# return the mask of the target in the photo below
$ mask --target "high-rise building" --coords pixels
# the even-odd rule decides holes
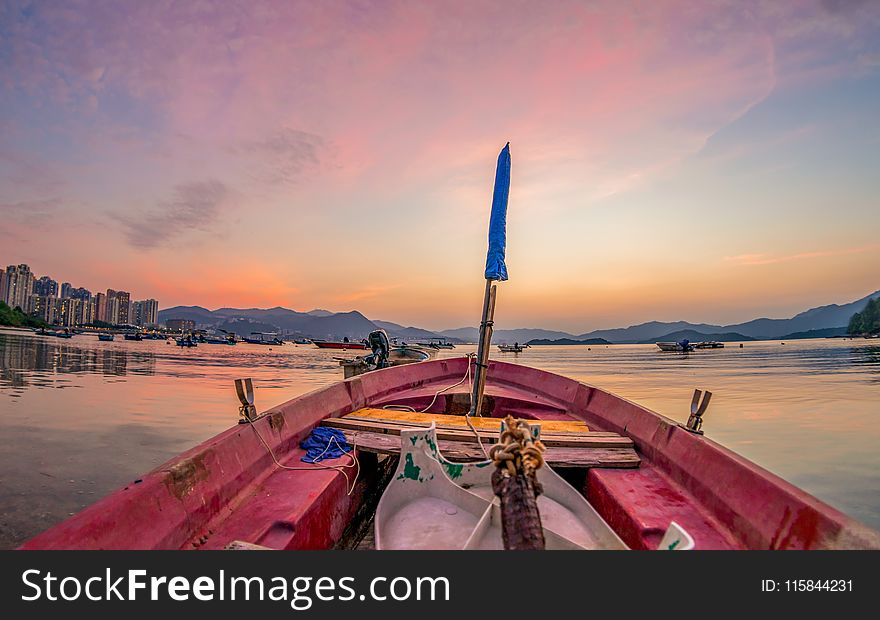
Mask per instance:
[[[87,301],[82,302],[84,307],[82,325],[88,325],[93,324],[96,318],[96,310],[97,304],[95,299],[93,297]]]
[[[6,302],[6,273],[4,269],[0,269],[0,301]]]
[[[144,301],[145,306],[145,310],[144,312],[147,325],[159,325],[158,317],[159,305],[157,300],[152,298]]]
[[[33,292],[34,277],[30,270],[29,266],[25,264],[9,265],[6,270],[6,288],[4,300],[10,307],[25,310],[30,296]]]
[[[62,282],[60,290],[60,298],[65,299],[71,297],[71,290],[73,289],[72,285],[68,282]]]
[[[120,323],[119,316],[119,299],[115,295],[111,298],[108,294],[106,315],[105,322],[115,325]]]
[[[134,325],[143,326],[149,326],[158,324],[158,302],[154,299],[144,300],[132,302],[132,317]]]
[[[125,291],[117,291],[116,296],[119,303],[118,318],[118,324],[132,324],[133,322],[131,315],[131,302],[130,293]]]
[[[89,301],[92,297],[92,292],[82,287],[76,288],[71,288],[69,292],[69,297],[73,298],[78,299],[85,302]]]
[[[33,293],[39,295],[57,297],[58,295],[58,282],[47,276],[43,276],[35,281]]]
[[[29,314],[50,324],[55,322],[55,317],[57,298],[54,296],[48,296],[32,294],[30,299],[28,313]]]
[[[55,301],[55,318],[54,323],[67,327],[74,327],[77,323],[77,316],[81,317],[81,312],[79,309],[82,303],[80,300],[71,298],[62,298]]]
[[[107,302],[108,298],[106,294],[98,292],[95,297],[95,309],[94,320],[106,321],[107,311]]]

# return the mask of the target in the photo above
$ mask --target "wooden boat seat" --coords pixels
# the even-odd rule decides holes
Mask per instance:
[[[446,426],[468,428],[466,419],[464,415],[454,415],[405,411],[396,409],[370,408],[362,408],[342,417],[349,419],[375,420],[382,422],[395,422],[402,425],[410,425],[429,426],[431,422],[435,422],[440,429]],[[584,421],[572,419],[568,420],[539,420],[543,434],[554,432],[586,432],[590,429]],[[470,417],[471,424],[478,429],[488,429],[497,433],[500,427],[501,418],[493,417]]]
[[[746,548],[729,531],[706,511],[696,499],[670,480],[654,466],[648,465],[635,470],[590,469],[587,476],[585,494],[587,498],[630,548],[637,549],[656,549],[673,520],[693,537],[697,550],[713,549],[721,550]]]
[[[484,460],[483,453],[464,417],[439,414],[429,414],[383,409],[367,408],[355,411],[341,418],[329,418],[322,420],[321,425],[341,429],[350,443],[357,445],[360,450],[382,454],[400,454],[400,431],[436,423],[439,446],[444,454],[452,460],[465,461]],[[584,468],[599,467],[628,468],[639,467],[640,459],[634,449],[632,440],[616,433],[591,431],[583,421],[567,420],[541,420],[542,440],[547,447],[544,457],[549,466],[565,468]],[[498,418],[470,418],[485,445],[491,444],[497,439],[502,421]]]

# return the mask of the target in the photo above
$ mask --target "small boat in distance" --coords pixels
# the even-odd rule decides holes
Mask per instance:
[[[454,349],[455,345],[449,342],[443,338],[432,338],[427,341],[417,341],[415,344],[423,346],[435,348],[440,349]]]
[[[364,350],[368,348],[366,343],[362,341],[351,341],[346,338],[342,341],[332,341],[316,339],[311,340],[312,343],[319,348],[330,349],[359,349]]]
[[[177,346],[184,347],[196,347],[199,345],[192,336],[190,335],[184,337],[178,338],[176,341]]]
[[[244,342],[252,344],[267,345],[283,345],[283,341],[279,338],[277,333],[265,332],[252,332],[249,337],[243,337]]]
[[[691,345],[687,339],[679,342],[657,342],[656,344],[660,349],[661,351],[668,352],[681,352],[686,353],[694,350],[694,345]]]
[[[124,334],[124,338],[125,340],[136,341],[142,341],[143,337],[141,333],[140,332],[139,332],[132,333],[128,333]]]
[[[521,345],[518,343],[514,343],[513,345],[507,344],[499,344],[498,347],[501,352],[509,352],[518,353],[522,352],[526,348],[530,348],[530,345],[526,344]]]
[[[98,334],[98,337],[99,341],[110,342],[114,341],[114,334]]]
[[[370,333],[364,343],[371,353],[363,356],[358,356],[352,359],[340,358],[335,358],[343,368],[345,379],[372,371],[407,364],[427,361],[437,355],[439,348],[425,348],[398,342],[394,339],[390,339],[384,329],[377,329]]]
[[[35,333],[42,335],[51,336],[55,337],[64,338],[71,338],[74,334],[71,330],[66,328],[62,330],[54,331],[46,331],[43,327]]]
[[[715,341],[704,341],[706,342],[701,342],[694,345],[695,349],[711,349],[724,348],[724,343]]]
[[[312,344],[311,340],[307,338],[296,338],[291,340],[294,344],[298,344],[305,345]]]

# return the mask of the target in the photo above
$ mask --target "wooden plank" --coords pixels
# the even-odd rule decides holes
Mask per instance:
[[[362,408],[351,413],[344,417],[353,417],[402,422],[430,423],[431,419],[439,425],[467,426],[463,415],[455,415],[413,412],[392,409]],[[585,422],[577,420],[541,420],[542,432],[558,431],[563,432],[584,432],[589,430]],[[491,429],[497,431],[501,420],[500,418],[472,417],[471,420],[475,427]]]
[[[542,435],[563,436],[581,436],[586,434],[592,437],[620,437],[621,435],[615,432],[590,430],[585,426],[579,430],[569,430],[565,431],[555,430],[549,430],[545,429],[546,420],[529,420],[530,423],[541,425],[542,429]],[[346,414],[341,419],[356,421],[379,423],[407,427],[425,427],[430,425],[431,420],[419,421],[409,421],[357,416],[353,414]],[[497,435],[500,429],[501,423],[501,418],[472,418],[472,421],[482,420],[479,424],[474,426],[480,430],[491,431]],[[463,416],[453,416],[458,419],[455,424],[435,423],[438,429],[457,430],[466,429],[470,430]],[[430,417],[433,414],[422,414]]]
[[[630,438],[611,433],[606,433],[596,436],[589,432],[583,433],[545,434],[542,427],[542,441],[546,446],[565,447],[632,447],[633,443]],[[413,424],[401,425],[392,421],[364,420],[345,417],[343,418],[329,418],[322,420],[321,425],[336,428],[346,431],[363,431],[395,435],[399,435],[402,429],[415,428]],[[456,427],[443,427],[437,429],[438,439],[443,439],[468,442],[476,442],[476,438],[472,429]],[[490,443],[497,441],[499,435],[498,430],[487,430],[477,429],[481,439],[485,442]],[[421,423],[422,427],[429,425]]]
[[[548,447],[544,454],[545,461],[552,467],[563,468],[587,468],[591,467],[614,468],[635,468],[639,466],[640,458],[633,448],[588,448]],[[349,431],[345,433],[349,443],[357,446],[359,450],[384,454],[400,454],[400,441],[397,436],[363,431]],[[483,454],[477,444],[457,441],[438,440],[438,447],[446,458],[455,461],[470,461],[483,460]]]

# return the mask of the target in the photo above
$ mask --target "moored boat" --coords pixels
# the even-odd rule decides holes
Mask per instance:
[[[711,349],[724,348],[724,343],[715,341],[707,341],[703,342],[697,343],[693,346],[697,349]]]
[[[114,334],[98,334],[98,337],[99,341],[112,342],[114,339]]]
[[[244,342],[252,344],[267,345],[284,345],[283,341],[279,338],[277,333],[257,332],[252,332],[250,336],[242,338]]]
[[[509,352],[518,353],[522,352],[526,348],[530,348],[530,345],[526,344],[522,345],[516,343],[512,345],[504,343],[498,345],[498,349],[502,352]]]
[[[372,354],[365,356],[359,356],[352,359],[337,358],[344,371],[345,379],[373,370],[400,365],[427,361],[436,355],[437,349],[426,350],[421,348],[404,344],[392,344],[384,330],[380,329],[370,333],[368,337],[368,345],[372,350]]]
[[[362,341],[349,341],[345,340],[341,341],[332,341],[317,339],[312,339],[310,342],[319,348],[330,349],[357,349],[364,350],[368,348],[367,344]]]
[[[139,331],[134,333],[124,333],[124,340],[135,341],[143,341],[143,336]]]
[[[433,338],[426,341],[419,341],[414,344],[418,345],[440,349],[454,349],[455,345],[447,340],[443,338]]]
[[[684,340],[680,342],[657,342],[656,345],[661,351],[668,352],[689,352],[694,350],[694,345],[689,344],[688,340]]]

